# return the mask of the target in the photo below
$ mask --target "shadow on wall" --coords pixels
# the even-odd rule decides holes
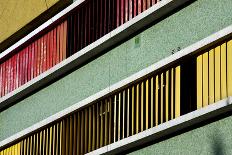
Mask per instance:
[[[214,135],[212,135],[212,142],[211,146],[212,146],[213,155],[225,155],[224,144],[223,145],[222,135],[220,135],[220,131],[218,130],[216,130]]]

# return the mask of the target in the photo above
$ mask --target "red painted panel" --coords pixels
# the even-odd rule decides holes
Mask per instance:
[[[64,24],[64,29],[63,42],[63,56],[65,60],[67,57],[66,53],[67,51],[66,52],[67,46],[67,21],[65,21]],[[74,43],[75,44],[76,44],[75,40]],[[76,39],[76,34],[75,36]],[[75,34],[77,33],[73,33]]]
[[[32,56],[31,47],[31,43],[28,47],[28,69],[27,80],[30,81],[31,79],[31,66]]]
[[[6,72],[5,67],[5,62],[4,62],[1,64],[2,68],[2,88],[1,86],[2,92],[2,96],[6,95],[5,94],[5,76]]]
[[[46,63],[46,69],[47,71],[50,67],[50,32],[49,32],[45,35],[47,35],[46,46],[47,51],[46,49],[47,52]]]
[[[129,0],[129,20],[133,18],[133,4],[132,6],[133,0]]]
[[[143,0],[142,3],[143,3],[143,7],[142,12],[146,10],[147,8],[147,3],[146,5],[147,1],[146,3],[147,0]]]
[[[35,42],[33,42],[31,46],[31,54],[32,52],[31,57],[31,79],[35,78],[34,77],[34,68],[35,64],[34,66],[35,62]]]
[[[17,56],[16,61],[16,88],[20,87],[19,86],[19,76],[20,64],[20,60],[19,53],[17,53],[16,58]]]
[[[50,59],[49,57],[50,64],[50,68],[52,68],[54,66],[53,63],[54,51],[53,53],[54,48],[53,47],[54,43],[53,36],[54,38],[53,30],[51,30],[50,35],[49,49],[50,53]]]
[[[47,58],[47,48],[46,44],[47,40],[47,35],[45,35],[41,38],[43,38],[43,42],[42,43],[43,47],[42,51],[43,49],[43,63],[42,61],[43,65],[43,68],[42,69],[44,73],[47,69],[47,60],[46,62]]]
[[[138,9],[138,13],[139,15],[142,11],[142,0],[138,0],[138,4],[137,5]]]
[[[60,38],[60,25],[58,25],[56,31],[56,63],[57,65],[60,61],[60,52],[59,54],[60,48],[60,42],[59,44],[60,40],[59,42]]]
[[[15,90],[16,88],[16,56],[15,54],[12,58],[12,64],[13,70],[12,68],[13,75],[13,79],[12,90]]]
[[[61,23],[60,26],[60,36],[59,40],[60,50],[60,61],[64,60],[63,59],[63,23]]]
[[[37,72],[36,76],[40,75],[41,69],[40,71],[41,68],[41,64],[40,66],[41,62],[41,38],[39,38],[37,42]]]
[[[138,10],[138,5],[137,7],[138,0],[133,0],[134,2],[134,11],[133,16],[134,18],[137,14]]]
[[[121,7],[121,12],[120,19],[121,17],[120,21],[121,19],[121,24],[120,24],[121,26],[124,22],[125,14],[125,0],[121,0],[120,9]]]
[[[53,31],[53,66],[57,65],[56,64],[57,58],[57,47],[56,49],[57,45],[57,37],[56,39],[57,35],[57,29],[56,27]]]
[[[128,10],[128,6],[129,8],[128,4],[128,0],[125,0],[125,22],[129,21],[128,20],[128,15],[129,17]]]
[[[152,0],[152,5],[156,4],[156,0]]]
[[[147,0],[147,8],[150,8],[151,4],[151,0]]]
[[[0,97],[4,96],[2,95],[3,83],[3,68],[1,63],[0,66]]]

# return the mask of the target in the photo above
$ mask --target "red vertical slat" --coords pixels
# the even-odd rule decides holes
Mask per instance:
[[[63,41],[63,58],[66,59],[67,57],[67,50],[66,52],[67,46],[67,21],[64,21],[64,26]],[[75,36],[76,33],[74,33],[74,38],[76,38],[76,34]],[[74,44],[76,44],[76,42],[74,39]],[[77,29],[75,28],[77,27],[73,26],[74,29]],[[76,52],[75,50],[74,52]],[[75,49],[76,51],[76,48]]]
[[[88,26],[88,18],[87,20],[88,14],[88,9],[85,5],[84,10],[84,28],[83,26],[84,30],[84,47],[88,46],[87,45],[87,40]]]
[[[3,81],[3,67],[2,66],[4,65],[0,64],[0,97],[4,96],[2,95]]]
[[[57,26],[53,31],[53,66],[57,65],[56,64],[57,58]]]
[[[42,69],[44,73],[47,69],[47,43],[46,45],[47,41],[47,34],[42,37],[43,39],[43,43],[42,41],[43,50],[42,48],[43,52],[43,68]]]
[[[17,56],[16,61],[16,86],[14,87],[18,88],[19,86],[19,69],[20,65],[18,64],[20,64],[19,57],[19,53],[17,53],[16,58]]]
[[[41,38],[39,38],[37,44],[37,76],[40,75],[41,69]]]
[[[117,21],[116,24],[117,22],[117,27],[121,26],[120,25],[120,1],[122,0],[117,0],[117,7],[116,5],[117,11]]]
[[[8,83],[9,81],[8,86],[8,92],[9,94],[12,90],[12,78],[13,80],[12,75],[12,70],[11,72],[12,68],[12,64],[11,66],[12,62],[12,56],[8,61],[9,65],[8,72]]]
[[[138,5],[137,7],[138,3],[138,0],[133,0],[134,2],[134,8],[133,17],[135,17],[136,16],[138,11],[137,12],[138,8]]]
[[[64,60],[63,59],[63,23],[61,23],[60,26],[60,44],[59,42],[60,48],[60,61]]]
[[[147,0],[147,10],[151,5],[151,0]]]
[[[5,75],[6,71],[5,66],[5,62],[4,62],[1,64],[2,68],[2,89],[1,87],[2,91],[2,96],[5,96]]]
[[[88,2],[90,4],[88,5],[88,25],[90,26],[88,28],[89,28],[89,31],[88,31],[88,44],[90,44],[93,41],[91,40],[91,35],[93,35],[91,34],[91,27],[92,25],[91,25],[91,1]],[[74,35],[74,38],[75,38],[75,35]],[[75,42],[74,42],[75,45]],[[75,34],[75,33],[74,34]],[[75,52],[76,52],[76,51]]]
[[[47,71],[50,67],[50,58],[51,60],[50,51],[50,39],[51,41],[50,36],[50,32],[48,32],[47,35],[46,45],[47,49],[47,57],[46,61],[47,63],[46,69]]]
[[[31,43],[28,47],[28,77],[27,78],[29,82],[31,79],[31,61],[32,57],[31,53],[32,55],[31,50]]]
[[[139,15],[142,11],[142,6],[143,8],[142,4],[142,0],[138,0],[137,6],[138,8],[138,13]]]
[[[38,69],[38,40],[36,40],[35,42],[34,49],[35,53],[35,57],[34,60],[35,58],[34,63],[34,78],[37,77]]]
[[[12,68],[13,66],[13,83],[12,90],[15,90],[16,88],[16,55],[13,56],[13,60],[12,63],[13,61],[12,66],[13,64]]]
[[[27,80],[28,74],[28,47],[26,47],[24,53],[25,51],[24,55],[25,53],[24,57],[25,55],[25,64],[24,62],[25,66],[24,75],[24,80],[25,78],[24,84],[27,83],[28,79]]]
[[[60,56],[60,53],[59,55],[60,51],[59,43],[60,37],[60,25],[58,25],[57,30],[57,39],[56,37],[57,41],[56,39],[57,47],[56,45],[57,49],[56,47],[57,52],[56,50],[57,55],[55,56],[57,56],[56,63],[57,64],[61,61],[59,60]]]
[[[19,62],[18,66],[19,64],[18,77],[18,86],[19,88],[22,84],[22,79],[21,81],[22,77],[21,79],[22,75],[22,51],[20,51],[19,54]]]
[[[102,8],[103,4],[103,0],[100,0],[100,9],[99,7],[100,11],[100,28],[99,26],[100,32],[99,30],[100,34],[100,37],[102,37],[103,32],[102,34],[103,26],[103,6]]]
[[[120,24],[121,26],[124,22],[125,12],[125,1],[123,0],[121,0],[121,6],[120,4],[121,12],[120,18],[121,22]]]
[[[10,91],[10,82],[11,78],[10,69],[10,59],[8,59],[7,62],[7,89],[6,93],[7,95]]]
[[[128,4],[128,0],[125,0],[125,22],[129,21],[128,20],[128,6],[129,8]]]
[[[49,45],[50,43],[49,49],[50,47],[50,67],[53,67],[54,65],[53,61],[54,59],[54,45],[53,47],[54,43],[54,33],[53,35],[54,30],[51,30],[50,35],[50,41]]]
[[[22,86],[25,82],[25,61],[26,63],[25,56],[25,49],[23,49],[22,52],[22,64],[21,77],[21,82],[22,80],[21,84]]]
[[[31,79],[35,78],[34,77],[34,71],[35,57],[35,42],[33,42],[31,46],[31,54],[32,52],[31,57]]]
[[[107,0],[103,0],[103,4],[104,2],[103,7],[103,19],[104,23],[103,26],[104,24],[103,29],[103,34],[104,36],[107,32]]]
[[[129,0],[129,20],[133,18],[133,6],[132,8],[133,4],[132,6],[133,0]]]
[[[144,0],[142,1],[143,5],[142,12],[146,10],[147,8],[147,3],[146,5],[147,1],[146,3],[147,0]]]
[[[152,5],[155,5],[156,4],[156,0],[152,0]]]
[[[40,69],[39,67],[39,72],[38,77],[43,71],[43,62],[44,58],[43,54],[44,56],[43,52],[44,54],[43,47],[43,37],[41,37],[38,44],[39,45],[39,49],[40,59],[39,57],[40,61],[39,63]]]

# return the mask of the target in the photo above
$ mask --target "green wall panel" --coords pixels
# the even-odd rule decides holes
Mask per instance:
[[[226,118],[213,123],[207,125],[190,131],[160,142],[141,149],[130,153],[130,155],[151,155],[149,154],[156,155],[200,155],[230,155],[232,151],[231,143],[232,139],[232,116]]]
[[[20,131],[66,108],[103,89],[156,62],[165,57],[171,55],[172,50],[178,47],[184,48],[194,43],[227,26],[232,24],[232,14],[231,10],[232,4],[232,0],[198,0],[180,11],[154,25],[150,28],[139,34],[140,40],[140,45],[135,45],[135,37],[129,40],[96,59],[45,88],[30,96],[11,107],[0,113],[0,141],[15,133]]]

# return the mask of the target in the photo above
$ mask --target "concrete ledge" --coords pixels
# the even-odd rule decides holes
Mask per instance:
[[[103,154],[117,154],[129,149],[130,149],[155,140],[161,137],[163,137],[169,134],[188,127],[208,119],[219,115],[225,112],[230,111],[232,110],[232,97],[231,97],[224,99],[208,106],[204,108],[197,110],[164,123],[157,126],[144,131],[137,134],[121,140],[93,151],[87,154],[88,155]]]
[[[150,66],[128,77],[123,80],[116,83],[108,87],[89,97],[53,115],[37,123],[30,127],[23,130],[0,142],[0,148],[1,148],[12,143],[17,140],[25,137],[31,133],[57,120],[75,111],[80,108],[82,108],[98,100],[110,95],[115,92],[126,87],[129,84],[134,83],[141,79],[146,77],[147,76],[151,73],[156,71],[162,68],[163,67],[170,65],[176,61],[187,56],[203,50],[203,49],[207,48],[213,44],[224,39],[226,39],[231,36],[232,32],[232,25],[228,27],[202,40],[176,53]],[[206,108],[214,107],[218,104],[214,104],[207,107]],[[68,59],[61,63],[62,64],[67,63]],[[108,36],[106,36],[101,39],[107,39]],[[58,65],[53,68],[52,69],[56,70],[57,69],[55,68],[59,66]],[[40,76],[45,77],[46,77],[45,73]],[[230,100],[228,103],[231,103],[231,97]],[[200,110],[202,111],[203,109],[203,112],[205,108],[204,108]],[[191,114],[187,114],[188,117]]]
[[[94,57],[100,53],[118,43],[132,34],[142,29],[146,26],[171,12],[175,9],[179,7],[184,4],[191,0],[163,0],[137,16],[131,20],[104,36],[88,46],[63,61],[32,80],[20,87],[8,94],[0,98],[0,110],[9,106],[14,102],[53,80],[54,79],[64,74],[73,68],[81,65],[89,59]],[[0,54],[0,60],[3,58],[15,49],[24,43],[44,29],[60,18],[65,15],[77,6],[81,4],[85,0],[79,0],[67,8],[45,23],[38,28],[27,36],[5,51]]]

